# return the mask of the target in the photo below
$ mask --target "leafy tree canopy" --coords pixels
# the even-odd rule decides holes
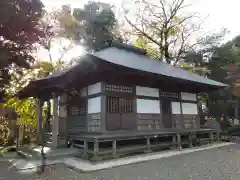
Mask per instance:
[[[77,8],[73,9],[73,13],[71,17],[70,10],[65,6],[64,8],[65,12],[63,17],[61,19],[61,25],[65,30],[69,37],[76,41],[85,47],[87,51],[93,51],[97,49],[101,48],[106,44],[107,44],[109,40],[117,40],[115,39],[121,40],[120,32],[118,30],[118,25],[113,11],[111,5],[105,3],[97,2],[90,2],[85,5],[83,9]]]
[[[8,83],[10,78],[8,72],[13,67],[17,66],[25,68],[30,68],[30,63],[34,61],[31,51],[34,47],[33,44],[36,43],[43,34],[38,25],[39,20],[42,15],[42,10],[43,6],[40,0],[33,0],[29,1],[25,0],[1,0],[0,3],[0,64],[1,76],[0,87],[2,87]]]

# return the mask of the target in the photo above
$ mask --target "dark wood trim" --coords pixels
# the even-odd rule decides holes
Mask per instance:
[[[138,124],[137,120],[138,122],[137,111],[137,103],[136,90],[136,86],[134,85],[132,86],[133,90],[133,95],[134,95],[133,99],[132,108],[135,119],[134,118],[135,122],[135,130],[139,129],[138,128]]]
[[[180,105],[181,119],[181,128],[184,128],[184,121],[183,123],[184,119],[183,114],[183,109],[182,105],[183,101],[181,97],[181,93],[180,95]]]
[[[115,97],[119,97],[128,98],[132,98],[135,96],[131,93],[127,93],[117,92],[106,92],[104,93],[106,96]]]
[[[102,81],[101,84],[101,110],[100,115],[101,127],[101,131],[103,132],[107,131],[106,124],[106,103],[105,88],[105,82]]]
[[[98,93],[90,95],[87,96],[87,99],[89,99],[102,96],[103,95],[105,94],[101,92],[99,93]]]
[[[160,93],[161,93],[159,89],[158,91],[159,97],[158,98],[159,102],[160,114],[160,119],[161,117],[160,122],[160,126],[163,127],[164,127],[163,117],[163,113],[161,101]]]
[[[145,96],[141,96],[137,95],[136,98],[139,99],[153,100],[160,100],[159,97],[155,97]]]
[[[86,120],[84,130],[85,131],[89,132],[88,131],[88,121],[87,123],[88,119],[88,86],[86,86],[86,97],[85,95],[86,101],[86,115],[85,122]]]
[[[185,100],[181,100],[182,103],[192,103],[196,104],[198,102],[196,101]]]

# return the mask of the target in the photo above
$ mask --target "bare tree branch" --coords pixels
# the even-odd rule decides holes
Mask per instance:
[[[184,15],[180,13],[187,5],[184,4],[185,0],[166,0],[150,1],[142,0],[140,4],[138,13],[137,14],[137,20],[135,24],[126,17],[125,15],[125,19],[129,25],[133,28],[135,32],[149,40],[150,42],[158,52],[158,58],[167,62],[175,64],[184,57],[187,52],[191,49],[197,46],[200,41],[193,44],[189,44],[189,40],[193,34],[195,32],[200,29],[200,25],[195,27],[196,24],[191,25],[191,20],[194,18],[198,18],[196,13],[189,15],[184,16]],[[144,11],[141,10],[144,9]]]
[[[147,38],[157,45],[160,46],[160,44],[146,33],[145,32],[141,30],[135,25],[125,16],[126,21],[134,28],[141,33]]]

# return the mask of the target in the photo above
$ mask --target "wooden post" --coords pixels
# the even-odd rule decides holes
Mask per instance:
[[[113,142],[112,140],[112,154],[113,158],[117,158],[117,154],[116,150],[117,152],[116,141],[115,139]]]
[[[182,147],[181,136],[178,132],[177,137],[177,145],[178,149],[180,149],[181,151]]]
[[[59,104],[58,102],[58,98],[55,94],[53,97],[53,111],[52,126],[52,144],[53,148],[57,148],[59,144],[59,121],[58,108]]]
[[[83,157],[84,159],[88,159],[88,144],[87,140],[84,140],[84,150]]]
[[[192,134],[190,132],[189,137],[189,147],[192,148],[193,147],[192,140]]]
[[[107,131],[106,124],[106,111],[107,113],[106,108],[106,99],[107,99],[104,93],[105,93],[105,82],[102,81],[101,84],[101,94],[102,92],[101,99],[101,111],[100,115],[101,127],[101,132],[105,132]]]
[[[218,132],[216,133],[217,139],[218,142],[220,139],[220,133]]]
[[[37,115],[37,144],[42,144],[42,127],[43,129],[42,124],[42,107],[43,103],[41,99],[39,97],[36,101]]]
[[[92,160],[95,161],[96,161],[100,160],[99,155],[98,157],[99,149],[99,144],[98,139],[95,139],[94,142],[94,149],[93,156]]]
[[[211,141],[212,144],[214,142],[214,138],[212,130],[209,134]]]
[[[146,137],[147,150],[146,153],[150,153],[151,151],[150,137]]]
[[[171,149],[176,149],[176,143],[177,145],[176,140],[176,135],[173,135],[172,140],[172,145],[173,145]]]

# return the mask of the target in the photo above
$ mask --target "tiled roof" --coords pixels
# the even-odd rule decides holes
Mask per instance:
[[[188,71],[178,67],[173,66],[158,60],[153,59],[146,55],[145,55],[144,51],[138,52],[137,51],[135,47],[132,51],[130,45],[124,46],[118,46],[120,45],[114,46],[114,45],[96,52],[93,52],[92,55],[105,61],[130,68],[139,70],[147,72],[171,77],[190,81],[206,84],[216,86],[223,86],[223,87],[227,86],[227,85],[204,77],[194,73],[192,73]]]

